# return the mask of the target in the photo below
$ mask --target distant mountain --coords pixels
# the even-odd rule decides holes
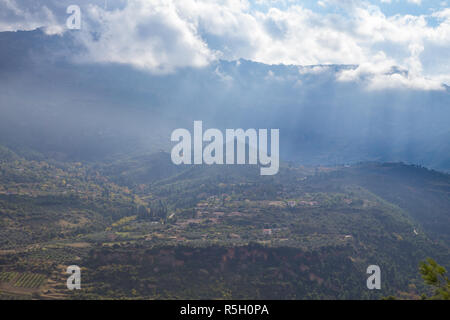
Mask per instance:
[[[152,184],[158,181],[173,176],[187,168],[184,166],[178,166],[173,164],[169,154],[160,150],[160,152],[153,154],[137,156],[136,157],[120,159],[99,167],[102,173],[120,184],[125,185],[134,186],[138,184]]]
[[[28,147],[47,154],[58,154],[62,159],[99,160],[116,157],[121,154],[138,155],[171,150],[170,134],[173,129],[182,127],[192,130],[193,120],[203,120],[205,127],[226,128],[280,128],[280,149],[282,160],[312,165],[319,164],[331,165],[364,161],[402,161],[450,171],[449,129],[448,122],[450,116],[450,90],[426,91],[396,88],[380,90],[369,90],[360,82],[339,82],[336,77],[343,71],[357,68],[351,65],[324,65],[316,66],[270,65],[243,60],[235,61],[217,61],[204,68],[197,69],[187,68],[165,75],[156,75],[124,65],[75,63],[72,58],[84,50],[70,33],[59,36],[48,36],[38,30],[27,32],[0,32],[0,96],[1,100],[0,143],[13,148]],[[391,72],[404,74],[408,71],[394,68]]]

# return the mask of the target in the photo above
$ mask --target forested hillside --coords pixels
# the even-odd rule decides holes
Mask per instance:
[[[163,152],[151,155],[123,157],[115,161],[103,162],[65,162],[34,153],[19,154],[2,146],[0,164],[0,291],[4,297],[76,298],[178,298],[343,299],[366,299],[392,295],[408,298],[418,297],[425,289],[418,273],[419,262],[431,256],[445,266],[450,266],[449,248],[450,176],[421,167],[397,163],[363,163],[351,166],[321,167],[305,167],[284,164],[277,176],[260,176],[256,166],[209,166],[177,167],[171,164],[169,155]],[[83,272],[83,289],[74,293],[65,288],[65,265],[81,265]],[[383,275],[383,290],[371,291],[366,288],[366,267],[371,264],[379,264]]]

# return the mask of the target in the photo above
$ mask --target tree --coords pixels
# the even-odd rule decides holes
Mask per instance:
[[[432,286],[434,290],[434,295],[428,298],[426,295],[422,295],[423,298],[429,299],[450,300],[450,281],[446,274],[447,273],[446,269],[438,264],[432,258],[427,258],[427,260],[421,263],[419,269],[422,276],[426,284]]]
[[[151,209],[151,215],[155,218],[160,219],[165,221],[167,217],[167,212],[168,212],[166,204],[163,201],[159,200],[157,201],[152,202],[150,206],[151,206],[150,211]]]

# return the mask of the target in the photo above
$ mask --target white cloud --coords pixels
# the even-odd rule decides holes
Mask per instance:
[[[42,27],[47,34],[61,34],[63,31],[63,27],[58,22],[52,10],[44,3],[40,4],[39,2],[33,3],[24,3],[23,1],[9,0],[0,0],[0,31],[32,30]]]
[[[190,21],[180,16],[178,9],[173,2],[156,0],[150,1],[141,0],[132,2],[122,10],[107,11],[100,7],[91,5],[85,14],[88,18],[86,27],[77,35],[89,51],[82,57],[82,61],[131,64],[136,67],[159,73],[173,72],[176,68],[191,66],[197,67],[206,65],[215,57],[213,53],[197,33],[196,26]],[[91,31],[96,30],[99,36],[93,36]]]
[[[77,36],[87,49],[87,53],[82,57],[82,61],[124,63],[155,72],[171,72],[181,67],[201,67],[218,58],[232,60],[242,58],[270,64],[289,64],[304,65],[327,64],[356,64],[360,66],[356,70],[339,75],[340,81],[365,81],[370,88],[377,88],[382,85],[403,86],[416,88],[433,89],[440,87],[437,82],[450,79],[450,8],[437,8],[429,15],[403,15],[385,16],[378,7],[365,1],[343,0],[323,0],[319,2],[327,6],[337,5],[346,8],[335,13],[313,12],[289,0],[261,0],[257,2],[265,5],[265,9],[256,9],[247,0],[142,0],[126,1],[114,0],[105,11],[104,6],[89,4],[83,0],[83,27]],[[52,12],[41,9],[34,14],[18,5],[18,0],[0,0],[1,5],[27,21],[22,23],[27,30],[42,24],[42,19],[47,19],[56,33],[64,15],[58,20]],[[389,73],[393,66],[408,70],[408,73]],[[437,25],[429,26],[427,18],[436,19]],[[0,30],[4,30],[6,23],[0,22]],[[271,7],[283,3],[282,7]]]
[[[413,3],[411,4],[421,5],[422,0],[406,0],[407,3]],[[393,0],[380,0],[381,3],[389,3],[389,4],[393,2]],[[402,1],[406,1],[404,0],[396,0],[396,2]]]
[[[442,84],[439,80],[426,78],[422,76],[411,73],[404,69],[398,69],[393,66],[393,61],[385,60],[383,58],[384,54],[380,53],[379,61],[376,63],[366,63],[360,64],[357,68],[341,71],[338,75],[338,80],[343,82],[350,81],[363,83],[369,90],[396,89],[403,88],[429,90],[442,90]]]

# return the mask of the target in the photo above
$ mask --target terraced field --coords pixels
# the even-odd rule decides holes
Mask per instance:
[[[0,283],[3,282],[9,282],[16,278],[19,274],[20,273],[14,272],[3,272],[1,273],[0,274]]]
[[[24,288],[34,289],[38,288],[42,285],[43,285],[46,279],[46,277],[42,275],[38,274],[26,273],[22,273],[24,274],[20,274],[20,276],[16,278],[16,280],[14,284],[15,287]]]
[[[41,287],[46,281],[46,277],[44,275],[33,273],[6,272],[0,272],[0,284],[7,284],[13,287],[27,289],[37,289]]]

